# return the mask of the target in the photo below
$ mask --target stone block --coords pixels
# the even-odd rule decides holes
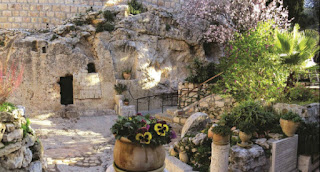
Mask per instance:
[[[257,145],[254,145],[250,148],[246,149],[237,145],[232,147],[231,146],[230,154],[230,158],[229,171],[239,171],[243,172],[256,171],[267,171],[266,169],[267,161],[263,148]]]
[[[7,10],[8,7],[7,4],[0,4],[0,10],[2,11],[3,10]]]
[[[13,16],[12,15],[12,12],[10,11],[2,11],[2,16],[9,17]]]
[[[165,163],[166,167],[166,169],[170,172],[191,172],[193,171],[191,166],[187,165],[189,164],[184,163],[178,159],[172,156],[166,155]]]
[[[225,103],[222,101],[215,101],[215,106],[220,107],[220,108],[224,107]]]
[[[15,125],[12,123],[6,123],[5,126],[6,126],[6,130],[7,132],[11,132],[15,130]],[[1,127],[1,122],[0,124],[0,129]],[[1,139],[0,138],[0,140],[1,140]]]
[[[317,159],[316,161],[312,161],[312,157],[311,156],[303,155],[299,155],[298,160],[298,167],[299,171],[304,172],[310,172],[314,171],[319,167],[320,163],[319,157],[318,159],[314,157],[313,159]]]
[[[23,160],[24,158],[23,154],[23,150],[21,149],[19,149],[19,150],[12,153],[8,155],[6,155],[4,159],[1,163],[2,167],[6,168],[4,169],[9,169],[9,170],[13,169],[17,169],[22,167]]]
[[[7,133],[3,135],[3,142],[10,142],[18,140],[21,140],[23,137],[23,130],[21,129],[17,129],[12,132],[8,133]]]
[[[13,143],[6,146],[4,148],[0,149],[0,157],[2,157],[8,155],[13,152],[16,151],[21,148],[22,144],[22,142],[15,142],[17,143]]]
[[[272,144],[272,163],[271,167],[270,172],[280,172],[278,171],[285,172],[289,172],[293,171],[297,169],[297,159],[298,139],[298,135],[294,135],[293,137],[289,137],[281,140],[275,141]]]
[[[178,117],[174,117],[173,120],[174,123],[178,123],[179,125],[180,121],[180,118]]]
[[[6,17],[0,17],[0,23],[4,23],[8,21],[8,18]]]
[[[210,121],[210,119],[207,114],[199,112],[197,113],[195,113],[188,118],[182,129],[181,136],[181,138],[183,138],[185,134],[197,134],[195,133],[205,128],[206,126]]]

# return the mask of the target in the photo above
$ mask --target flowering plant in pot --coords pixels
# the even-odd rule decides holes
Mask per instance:
[[[140,113],[135,116],[129,117],[122,117],[121,115],[111,129],[112,133],[115,135],[116,139],[114,150],[114,165],[115,169],[121,169],[127,171],[160,171],[164,169],[165,151],[162,145],[170,143],[172,139],[176,137],[175,133],[168,124],[164,121],[160,121],[154,118],[149,115],[143,116]]]
[[[125,97],[121,94],[127,90],[127,86],[123,84],[119,83],[114,85],[114,89],[116,93],[115,97],[114,97],[116,102],[119,102],[119,100],[123,100],[124,98]]]
[[[300,124],[301,121],[302,123],[302,119],[298,114],[291,111],[290,111],[286,113],[281,115],[280,121],[280,125],[284,134],[288,136],[288,137],[292,137],[294,135],[298,128]]]
[[[123,101],[126,106],[130,105],[129,104],[129,99],[127,98],[126,97]]]
[[[219,126],[215,126],[212,128],[213,136],[213,142],[218,145],[226,145],[228,144],[230,140],[231,130],[228,126],[224,125],[217,125]]]
[[[126,68],[128,69],[125,69],[122,73],[123,78],[126,80],[130,80],[131,78],[132,69],[130,68]]]

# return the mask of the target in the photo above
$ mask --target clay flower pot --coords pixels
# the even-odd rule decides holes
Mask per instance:
[[[294,122],[290,120],[287,120],[280,118],[280,125],[284,134],[289,137],[292,137],[294,135],[298,128],[300,124],[299,122]]]
[[[225,136],[222,136],[218,134],[214,133],[213,134],[213,138],[212,136],[214,144],[219,145],[225,145],[229,144],[230,138],[230,136],[229,135]]]
[[[242,142],[241,144],[245,145],[246,144],[249,142],[252,136],[251,132],[250,134],[248,134],[244,132],[240,131],[239,136]]]
[[[123,72],[123,78],[126,80],[130,80],[131,78],[131,73]]]
[[[124,105],[128,106],[129,105],[129,101],[124,101]]]
[[[187,163],[188,163],[189,159],[187,153],[184,151],[179,153],[179,158],[182,162]]]
[[[125,171],[141,172],[159,170],[164,167],[165,154],[165,150],[162,145],[158,146],[143,146],[139,144],[131,142],[131,141],[126,138],[122,137],[120,140],[116,140],[113,153],[114,153],[114,162],[118,169]]]

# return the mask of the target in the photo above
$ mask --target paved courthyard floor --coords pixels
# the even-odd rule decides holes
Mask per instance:
[[[39,138],[42,142],[44,147],[44,156],[47,162],[49,172],[105,172],[107,168],[113,162],[112,153],[115,140],[110,130],[110,128],[115,122],[118,116],[114,115],[107,115],[103,116],[81,117],[76,119],[54,118],[49,118],[45,119],[41,118],[30,118],[32,128],[34,128]]]

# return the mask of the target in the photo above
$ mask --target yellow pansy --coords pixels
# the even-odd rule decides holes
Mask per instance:
[[[166,124],[157,123],[154,127],[154,129],[157,133],[157,134],[161,136],[165,136],[167,134],[165,133],[169,131],[169,126]]]
[[[150,144],[150,142],[152,138],[152,134],[149,132],[145,132],[144,134],[140,133],[137,134],[135,138],[136,138],[137,141],[141,141],[139,142],[145,144]]]

